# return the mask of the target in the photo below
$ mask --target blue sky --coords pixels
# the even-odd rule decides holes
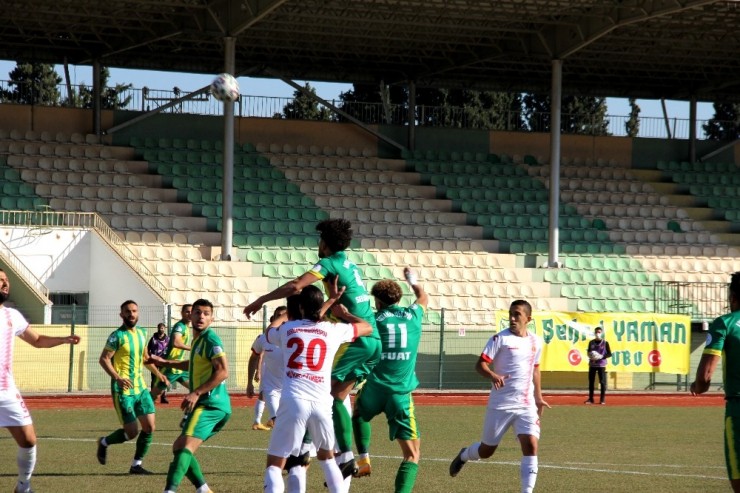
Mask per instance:
[[[112,83],[132,83],[135,88],[147,87],[151,89],[170,90],[175,86],[186,91],[193,91],[210,83],[215,74],[193,74],[122,69],[110,69]],[[280,80],[240,77],[239,81],[242,94],[256,96],[291,97],[295,90]],[[337,98],[340,92],[350,89],[350,84],[311,82],[320,97],[330,100]],[[663,117],[662,108],[659,100],[638,100],[642,117]],[[70,66],[70,77],[73,84],[90,83],[92,79],[92,69],[88,66]],[[666,101],[667,110],[669,118],[688,118],[689,110],[689,103],[685,101]],[[626,99],[616,98],[607,98],[608,115],[625,116],[629,114],[629,106]],[[711,103],[698,103],[697,118],[701,120],[711,119],[714,112]],[[15,62],[0,61],[0,80],[8,80],[8,74],[15,66]],[[56,71],[63,77],[63,66],[57,66]],[[302,84],[306,81],[295,81]]]

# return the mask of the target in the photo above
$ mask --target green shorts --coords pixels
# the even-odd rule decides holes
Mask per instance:
[[[730,401],[728,400],[725,407],[724,436],[724,444],[726,464],[729,480],[735,480],[740,479],[740,401],[734,400]]]
[[[376,387],[371,384],[366,384],[359,392],[355,402],[355,413],[365,421],[370,421],[381,412],[385,413],[389,428],[389,437],[391,441],[399,439],[404,440],[414,440],[420,438],[415,412],[415,407],[411,393],[400,394],[390,393],[386,390]]]
[[[192,413],[188,416],[183,426],[183,435],[200,439],[205,441],[220,431],[230,419],[231,414],[219,409],[200,406],[196,406]]]
[[[136,421],[138,417],[155,413],[155,406],[150,393],[147,389],[140,393],[133,395],[125,395],[115,391],[112,392],[112,398],[115,410],[121,423],[126,424]]]
[[[170,386],[174,386],[174,384],[178,382],[184,387],[187,387],[182,383],[189,381],[189,372],[175,373],[170,373],[166,370],[162,372],[164,376],[166,376],[170,383]],[[164,383],[157,378],[155,384],[158,388],[162,389],[166,389],[167,387]]]
[[[360,337],[353,342],[341,346],[335,357],[331,378],[341,382],[356,381],[358,384],[365,380],[372,370],[380,360],[381,350],[381,340],[367,336],[365,337]]]

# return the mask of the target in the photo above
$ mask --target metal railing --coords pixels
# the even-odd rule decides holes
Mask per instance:
[[[481,116],[464,107],[441,107],[417,105],[415,114],[417,126],[532,132],[549,132],[550,113],[529,114],[524,118],[524,112],[516,111]],[[236,104],[235,115],[241,117],[295,119],[306,119],[305,115],[292,108],[296,98],[241,95]],[[332,104],[366,124],[384,124],[407,125],[407,107],[403,105],[390,105],[386,108],[382,103],[362,102],[346,102],[331,99]],[[563,122],[562,132],[568,134],[627,136],[626,124],[630,117],[621,115],[606,115],[603,122],[588,115],[564,114],[560,116]],[[193,93],[176,88],[169,90],[144,88],[125,89],[119,94],[116,109],[136,111],[149,111]],[[686,118],[671,118],[666,121],[663,117],[639,117],[639,128],[638,137],[651,138],[668,138],[686,140],[690,134],[690,120]],[[223,104],[207,94],[183,101],[163,111],[171,113],[210,115],[223,115]],[[21,89],[5,80],[0,82],[0,102],[27,104],[38,99],[26,93],[32,89]],[[66,106],[71,104],[64,96],[67,92],[65,85],[59,85],[56,96],[43,98],[39,104],[54,106]],[[708,120],[697,120],[695,130],[698,139],[707,139],[704,127]],[[342,122],[346,119],[329,112],[324,112],[321,117],[326,121]],[[82,91],[91,91],[91,87],[82,84],[72,86],[72,90],[76,95]]]
[[[35,276],[31,270],[27,268],[25,264],[15,255],[10,247],[0,240],[0,253],[5,259],[15,272],[17,272],[25,282],[45,298],[49,298],[49,291],[42,281]]]
[[[168,289],[153,272],[149,270],[118,235],[115,231],[111,229],[102,217],[95,213],[43,211],[24,211],[2,210],[0,214],[0,225],[33,228],[51,227],[56,228],[95,230],[104,241],[145,283],[163,302],[168,299]]]
[[[654,300],[656,312],[670,314],[681,314],[690,316],[693,321],[697,322],[710,321],[730,311],[728,296],[729,284],[720,282],[694,282],[661,281],[654,283]]]

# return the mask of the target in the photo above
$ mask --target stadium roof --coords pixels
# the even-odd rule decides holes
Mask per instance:
[[[699,100],[740,99],[740,1],[701,0],[205,0],[7,0],[0,11],[0,59],[89,65],[95,57],[108,67],[211,73],[221,72],[224,65],[224,35],[236,36],[236,73],[260,76],[267,69],[291,79],[345,82],[400,83],[413,78],[419,87],[461,87],[513,91],[550,92],[552,58],[563,59],[563,93],[629,97],[687,99],[695,94]]]

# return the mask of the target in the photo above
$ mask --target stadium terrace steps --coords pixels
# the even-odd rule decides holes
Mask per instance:
[[[698,162],[694,163],[669,161],[659,161],[654,165],[656,169],[646,169],[634,170],[635,174],[656,190],[664,194],[665,203],[680,207],[694,223],[693,227],[687,228],[686,221],[681,221],[680,230],[706,231],[711,233],[711,243],[735,246],[740,246],[740,234],[736,234],[737,226],[734,219],[740,218],[740,200],[736,200],[740,183],[740,169],[733,163]]]
[[[207,260],[203,258],[203,248],[185,245],[146,243],[138,242],[129,244],[130,248],[137,253],[146,266],[159,277],[169,290],[170,301],[176,304],[192,301],[193,296],[202,297],[216,301],[222,312],[218,314],[221,322],[230,322],[242,320],[241,310],[252,299],[256,297],[255,293],[267,292],[269,279],[254,274],[255,266],[249,262],[227,262]]]
[[[208,234],[208,223],[206,218],[193,216],[193,208],[191,204],[179,202],[177,189],[165,188],[163,177],[149,172],[149,163],[135,159],[135,149],[101,145],[94,139],[77,136],[78,142],[57,143],[53,145],[49,143],[8,139],[0,141],[0,149],[8,149],[8,165],[19,169],[21,179],[32,186],[39,197],[47,200],[52,209],[98,213],[115,229],[125,232],[146,232],[150,231],[179,232],[187,234],[193,241],[219,243],[221,239]]]
[[[323,195],[354,197],[374,198],[378,197],[391,198],[405,198],[412,199],[427,198],[432,199],[436,198],[437,188],[430,186],[421,186],[387,185],[356,183],[341,183],[299,181],[300,190],[303,194],[311,196],[325,196]]]
[[[55,143],[55,144],[36,142],[21,141],[10,139],[0,139],[0,153],[19,154],[30,156],[45,157],[93,158],[128,160],[134,158],[134,152],[131,148],[119,146],[111,146],[100,144],[66,143]]]
[[[425,224],[443,226],[450,226],[465,225],[467,218],[466,214],[453,212],[425,212],[391,211],[362,209],[356,210],[335,211],[335,214],[339,215],[346,219],[358,224],[365,223],[378,223],[403,225],[416,224],[423,225]]]

